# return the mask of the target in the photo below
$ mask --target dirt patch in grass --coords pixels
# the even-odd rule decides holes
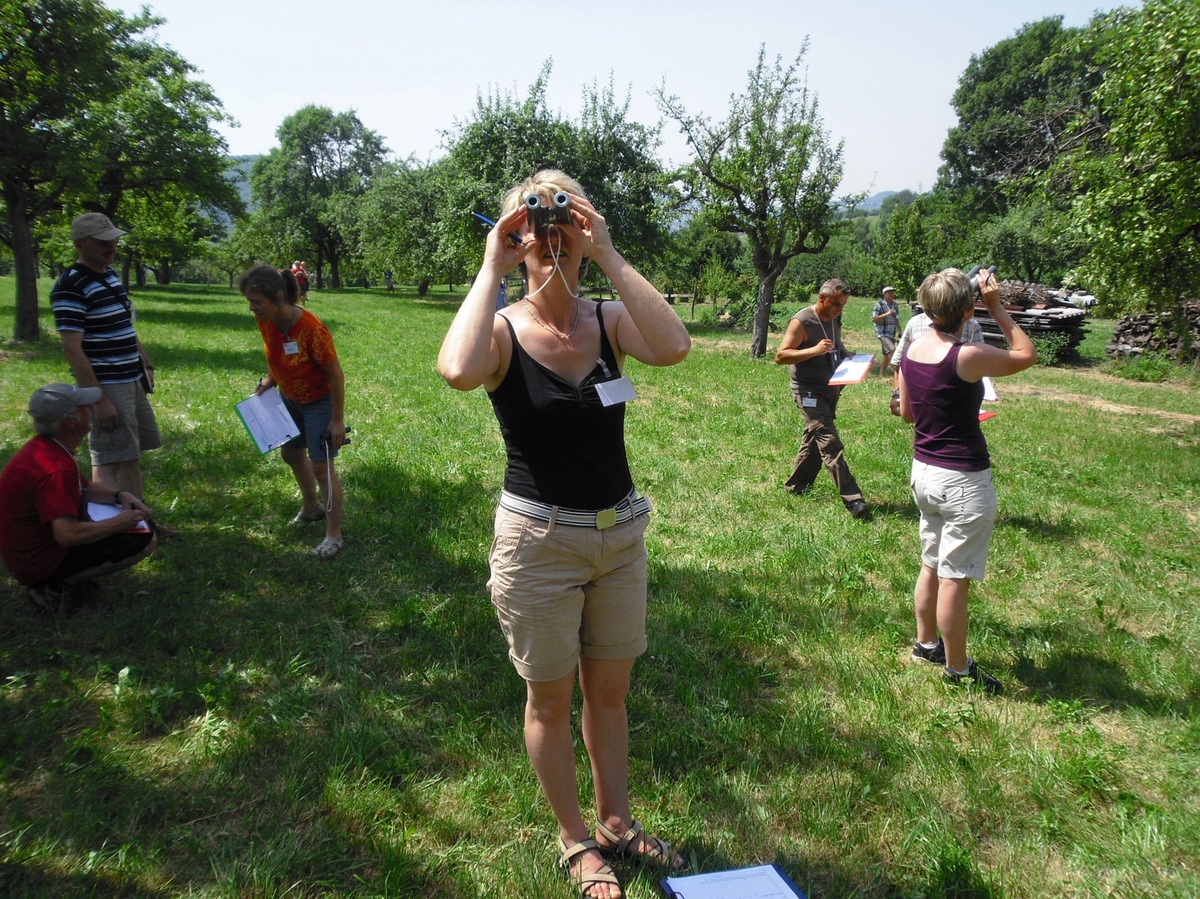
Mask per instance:
[[[1070,403],[1089,407],[1108,414],[1150,416],[1172,421],[1193,424],[1200,424],[1200,415],[1161,410],[1115,403],[1097,397],[1022,384],[1004,384],[1004,394],[1014,394],[1033,397],[1045,397],[1057,403]]]

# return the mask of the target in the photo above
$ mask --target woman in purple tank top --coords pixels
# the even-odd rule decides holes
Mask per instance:
[[[966,650],[968,593],[971,579],[982,580],[997,506],[987,445],[978,420],[983,393],[982,378],[1011,375],[1029,368],[1036,360],[1035,345],[1000,304],[998,283],[990,272],[981,273],[978,288],[986,308],[1003,333],[1010,349],[960,342],[964,324],[974,316],[976,288],[964,272],[951,268],[928,276],[919,288],[918,299],[933,329],[908,347],[900,361],[899,397],[901,418],[914,424],[914,458],[910,485],[920,513],[921,568],[913,594],[917,633],[912,657],[944,665],[943,676],[949,683],[974,683],[995,694],[1002,691],[1000,680],[981,670]]]

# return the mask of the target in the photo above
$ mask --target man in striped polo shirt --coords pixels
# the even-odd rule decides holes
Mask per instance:
[[[126,289],[112,267],[119,238],[127,232],[115,227],[103,213],[87,213],[74,218],[71,225],[71,237],[79,258],[59,279],[51,292],[51,304],[63,351],[79,387],[99,387],[104,395],[95,404],[89,446],[94,479],[144,499],[140,462],[142,452],[162,446],[156,418],[145,393],[154,389],[154,367],[135,333],[133,309]]]

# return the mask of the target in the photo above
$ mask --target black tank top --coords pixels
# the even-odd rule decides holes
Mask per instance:
[[[596,510],[611,507],[627,496],[633,487],[624,442],[625,403],[603,406],[594,385],[622,377],[598,307],[599,359],[578,387],[540,364],[521,348],[511,322],[505,317],[512,341],[512,356],[505,378],[489,396],[505,442],[508,459],[503,488],[516,495],[544,503],[577,509]]]

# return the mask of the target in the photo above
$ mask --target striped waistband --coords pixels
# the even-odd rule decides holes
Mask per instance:
[[[546,522],[553,522],[567,526],[603,529],[627,522],[650,512],[652,508],[647,497],[637,495],[635,488],[627,497],[613,507],[600,510],[578,510],[543,503],[518,496],[502,490],[499,505],[507,510]]]

